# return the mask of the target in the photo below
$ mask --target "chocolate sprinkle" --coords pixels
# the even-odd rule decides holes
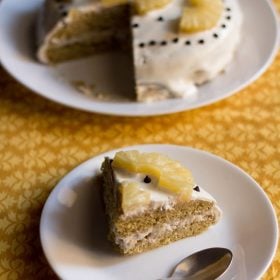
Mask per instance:
[[[202,39],[197,42],[200,44],[204,44],[205,41]]]
[[[227,20],[231,20],[231,16],[227,16],[226,18]]]
[[[214,38],[218,38],[219,37],[217,33],[214,33],[213,36]]]
[[[161,44],[162,46],[167,45],[167,42],[166,41],[162,41]]]
[[[152,181],[150,177],[148,176],[146,176],[143,181],[145,181],[143,182],[147,184],[150,183]]]
[[[139,46],[140,48],[144,48],[145,47],[145,43],[140,43]]]
[[[174,42],[172,43],[178,43],[179,41],[179,39],[178,38],[174,38],[172,41]]]
[[[231,11],[231,8],[226,8],[226,11]]]
[[[197,186],[192,189],[198,192],[200,192],[200,190],[199,186]]]
[[[185,44],[187,45],[191,45],[191,41],[186,41]]]
[[[226,28],[226,25],[224,24],[221,25],[222,28]]]
[[[64,17],[66,17],[68,14],[68,12],[66,11],[64,11],[60,14]]]
[[[153,46],[156,45],[156,42],[152,40],[152,41],[149,42],[149,45]]]
[[[160,17],[156,20],[161,21],[165,20],[162,18],[164,17]]]
[[[139,24],[137,23],[135,23],[131,26],[134,28],[138,28],[139,26]]]

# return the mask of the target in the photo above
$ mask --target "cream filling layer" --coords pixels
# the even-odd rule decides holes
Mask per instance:
[[[126,252],[133,248],[138,244],[136,243],[144,239],[148,243],[152,244],[158,241],[163,236],[177,229],[182,229],[194,223],[202,222],[206,221],[210,217],[215,217],[215,224],[220,218],[222,213],[219,207],[216,204],[213,208],[208,211],[203,213],[190,216],[182,220],[176,220],[176,219],[169,223],[160,224],[153,227],[148,228],[147,230],[141,232],[137,232],[125,237],[120,236],[116,235],[115,239],[115,243],[117,244]]]
[[[98,31],[91,32],[84,34],[82,34],[79,36],[66,39],[61,39],[53,37],[50,41],[51,45],[56,47],[60,47],[67,46],[77,43],[83,43],[89,41],[94,41],[92,40],[96,38],[96,41],[99,41],[101,37],[103,37],[107,38],[114,35],[114,31],[112,30],[107,30],[105,31]]]

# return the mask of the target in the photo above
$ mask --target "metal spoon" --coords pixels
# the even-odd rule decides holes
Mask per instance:
[[[229,266],[231,262],[233,257],[232,253],[229,249],[223,248],[210,248],[195,253],[187,257],[180,262],[175,268],[172,274],[170,279],[177,279],[200,280],[213,280],[217,278],[223,274]]]

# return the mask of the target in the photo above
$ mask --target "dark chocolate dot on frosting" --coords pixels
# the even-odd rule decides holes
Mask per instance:
[[[152,181],[150,177],[148,176],[146,176],[143,181],[145,181],[143,182],[147,184],[150,183]]]
[[[166,41],[162,41],[161,44],[162,46],[167,45],[167,42]]]
[[[226,19],[229,20],[231,19],[231,16],[227,16]]]
[[[231,8],[227,7],[229,8],[226,8],[226,11],[231,11]]]
[[[163,17],[160,16],[160,18],[159,16],[157,20],[159,21],[163,21],[164,20]]]
[[[222,28],[226,28],[226,25],[224,24],[221,25]]]
[[[173,41],[173,43],[178,43],[179,42],[179,38],[175,38],[171,41]]]
[[[200,192],[200,190],[199,186],[197,186],[193,188],[195,191]]]
[[[139,46],[140,48],[144,48],[145,47],[145,43],[140,43]]]
[[[134,28],[138,28],[139,26],[139,24],[137,23],[135,23],[131,26]]]
[[[149,42],[149,45],[153,46],[156,45],[156,42],[153,40]]]
[[[186,41],[185,44],[187,45],[191,45],[191,41]]]
[[[206,42],[202,39],[197,42],[200,44],[204,44]]]
[[[213,36],[214,38],[218,38],[219,37],[217,33],[214,33]]]
[[[66,11],[64,11],[60,14],[64,17],[66,17],[68,14],[68,12]]]

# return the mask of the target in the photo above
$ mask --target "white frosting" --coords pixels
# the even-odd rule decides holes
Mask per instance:
[[[124,214],[123,218],[145,212],[148,209],[156,209],[161,208],[159,209],[165,210],[172,209],[177,202],[178,198],[176,194],[169,192],[162,188],[158,184],[158,180],[156,177],[150,176],[151,180],[148,184],[143,181],[147,174],[136,173],[132,173],[122,169],[114,168],[114,175],[117,183],[120,184],[125,181],[130,182],[136,182],[139,184],[139,188],[149,192],[151,201],[148,206],[144,205],[140,208],[134,209],[129,212]],[[208,201],[216,203],[215,199],[207,192],[203,188],[199,187],[200,191],[199,192],[194,190],[193,191],[191,196],[191,200],[199,200]]]
[[[216,206],[208,211],[202,214],[198,214],[189,216],[185,219],[181,220],[176,219],[167,224],[160,224],[149,228],[144,231],[134,233],[125,237],[120,236],[116,234],[115,242],[125,251],[132,249],[136,245],[138,241],[145,239],[149,243],[151,244],[155,242],[162,236],[174,230],[186,227],[193,223],[206,221],[210,217],[208,216],[214,217],[216,222],[220,219],[221,214],[221,210]]]
[[[131,25],[138,24],[138,28],[132,28],[133,32],[133,51],[135,72],[137,87],[138,101],[150,102],[164,99],[177,97],[184,98],[195,98],[197,90],[197,86],[205,82],[213,79],[222,72],[232,59],[240,39],[242,19],[242,15],[239,7],[238,0],[224,0],[225,9],[216,27],[208,31],[191,34],[179,34],[178,29],[179,22],[186,0],[174,0],[162,9],[153,11],[144,16],[134,15],[131,20]],[[39,43],[41,46],[38,52],[38,57],[40,61],[48,63],[48,58],[46,54],[50,43],[53,43],[52,38],[56,31],[72,20],[71,17],[65,17],[61,16],[61,3],[53,0],[46,0],[47,5],[45,9],[46,15],[41,17],[46,20],[39,24]],[[73,9],[77,9],[82,12],[99,11],[104,8],[99,0],[73,0],[68,3],[63,3],[65,10]],[[55,43],[58,46],[68,45],[72,43],[82,41],[95,34],[81,34],[80,38],[61,40],[56,40]],[[176,38],[180,40],[175,43],[172,41]],[[158,21],[159,16],[163,18],[163,21]],[[155,42],[155,45],[150,45],[151,40]],[[214,38],[214,34],[218,34],[218,38]],[[185,45],[188,40],[191,45]],[[222,28],[223,24],[227,28]],[[203,44],[198,43],[203,40]],[[144,47],[139,46],[144,43]]]
[[[143,85],[154,84],[165,87],[171,91],[173,97],[188,97],[196,92],[196,85],[215,78],[225,67],[231,61],[240,38],[240,33],[242,18],[240,9],[237,0],[224,0],[225,8],[222,16],[216,27],[209,31],[191,34],[192,35],[178,34],[178,27],[180,18],[182,13],[182,9],[186,2],[185,0],[174,0],[163,9],[151,12],[145,16],[141,16],[135,15],[132,20],[132,25],[137,23],[139,27],[133,28],[134,42],[134,60],[136,72],[137,85]],[[176,44],[172,41],[176,38],[180,39]],[[163,18],[163,21],[158,21],[159,16]],[[199,44],[199,40],[203,40],[204,44]],[[186,41],[190,41],[191,45],[186,45]],[[153,45],[148,44],[152,41],[156,43]],[[214,38],[214,34],[218,34],[218,38]],[[227,28],[221,28],[224,23]],[[230,11],[225,10],[230,7]],[[144,47],[139,46],[144,43]],[[230,15],[230,19],[226,18]],[[165,45],[161,45],[163,41]]]

